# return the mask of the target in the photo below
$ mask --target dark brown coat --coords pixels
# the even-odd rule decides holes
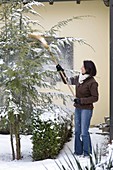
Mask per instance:
[[[94,78],[95,77],[88,77],[87,80],[86,78],[82,84],[79,84],[78,79],[78,77],[76,77],[72,78],[74,77],[70,78],[70,81],[72,85],[76,85],[76,98],[80,98],[81,102],[81,104],[75,104],[73,105],[77,108],[86,109],[93,109],[93,103],[98,101],[99,94],[98,93],[98,84]]]

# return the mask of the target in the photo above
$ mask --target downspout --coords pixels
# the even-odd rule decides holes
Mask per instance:
[[[110,0],[110,143],[113,139],[113,0]]]

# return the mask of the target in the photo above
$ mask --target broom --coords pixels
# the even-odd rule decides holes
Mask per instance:
[[[58,63],[52,52],[51,52],[48,44],[44,37],[41,35],[32,34],[28,34],[28,37],[31,38],[39,40],[48,51],[49,53],[52,58],[53,62],[57,65],[58,65]],[[61,74],[67,85],[73,96],[74,98],[75,96],[75,95],[72,88],[71,87],[67,80],[62,71],[59,71]]]

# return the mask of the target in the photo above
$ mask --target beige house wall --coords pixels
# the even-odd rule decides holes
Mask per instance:
[[[79,4],[76,4],[76,2],[56,2],[52,5],[49,5],[49,3],[44,3],[45,7],[38,7],[40,8],[35,7],[34,6],[41,16],[42,17],[33,17],[33,19],[38,19],[45,29],[45,30],[49,30],[52,26],[56,24],[60,21],[65,20],[74,16],[85,16],[80,20],[75,20],[64,27],[58,32],[58,36],[61,37],[70,37],[81,38],[84,40],[94,48],[89,47],[89,46],[77,43],[74,44],[74,70],[76,70],[80,71],[80,69],[82,65],[82,61],[85,60],[90,59],[94,61],[97,67],[98,75],[97,73],[96,80],[98,81],[99,85],[99,100],[94,106],[94,111],[92,121],[92,125],[104,122],[104,118],[105,116],[109,116],[109,8],[104,5],[103,0],[97,0],[89,1],[91,0],[87,1],[83,1]],[[67,94],[71,94],[67,86],[60,82],[57,86]],[[69,102],[68,108],[70,108],[74,111],[73,103]],[[44,32],[44,29],[42,29],[42,32]],[[61,101],[59,101],[59,104],[61,104]]]
[[[109,8],[104,5],[103,0],[96,0],[94,1],[82,1],[80,4],[76,4],[76,2],[56,2],[52,5],[49,5],[49,3],[45,3],[43,8],[41,7],[37,10],[41,15],[43,18],[40,19],[41,24],[44,26],[45,30],[48,30],[54,25],[60,21],[65,20],[68,18],[72,18],[74,16],[88,16],[89,14],[89,17],[85,17],[81,20],[75,20],[64,27],[58,32],[58,36],[61,37],[70,37],[81,38],[83,39],[89,44],[93,47],[93,49],[86,45],[82,45],[78,43],[75,43],[74,48],[74,69],[79,71],[82,65],[82,61],[85,60],[90,59],[94,61],[97,67],[98,75],[97,73],[96,80],[98,81],[99,85],[99,101],[95,104],[93,116],[92,120],[92,124],[96,124],[104,122],[104,118],[105,116],[109,116]],[[62,89],[67,93],[71,93],[70,92],[66,85],[61,84],[60,82],[59,87]],[[72,103],[69,103],[69,107],[74,109]]]

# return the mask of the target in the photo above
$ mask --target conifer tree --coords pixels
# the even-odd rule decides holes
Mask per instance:
[[[52,76],[52,71],[46,72],[48,71],[43,69],[45,64],[47,64],[52,60],[46,54],[47,52],[41,45],[40,43],[34,43],[28,38],[28,34],[34,31],[30,26],[31,23],[36,25],[36,22],[30,20],[25,14],[29,12],[39,16],[37,12],[32,8],[32,5],[36,5],[38,6],[42,4],[34,1],[25,4],[20,0],[12,0],[10,1],[2,1],[0,14],[2,25],[3,25],[1,29],[0,36],[0,70],[1,68],[0,77],[1,81],[0,83],[0,87],[2,91],[4,97],[4,101],[3,106],[1,110],[2,116],[4,116],[8,119],[10,127],[11,143],[12,149],[13,159],[21,159],[20,131],[21,127],[25,124],[29,116],[30,119],[31,114],[36,106],[39,105],[41,106],[42,110],[46,107],[51,103],[51,97],[46,94],[40,92],[40,87],[50,87],[50,85],[45,82],[46,77]],[[13,135],[15,135],[16,145],[16,157],[15,155],[13,143]]]

